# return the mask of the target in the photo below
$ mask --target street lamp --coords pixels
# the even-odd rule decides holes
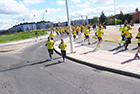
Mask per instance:
[[[47,11],[46,9],[44,13],[43,14],[42,20],[43,22],[44,20],[45,12],[48,12]],[[43,29],[46,29],[45,28],[44,22],[43,23]],[[44,31],[45,31],[46,30],[44,30]]]
[[[115,21],[115,26],[116,24],[116,11],[115,4],[115,0],[114,1],[114,9]]]
[[[33,30],[33,18],[37,15],[34,15],[32,19],[32,32]],[[29,39],[30,37],[30,30],[29,32]]]
[[[68,21],[69,33],[70,43],[71,53],[75,52],[74,51],[73,41],[73,37],[71,29],[71,25],[70,20],[69,11],[68,4],[68,0],[65,0],[66,4],[67,16]]]

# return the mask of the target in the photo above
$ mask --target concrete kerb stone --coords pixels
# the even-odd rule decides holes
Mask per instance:
[[[97,69],[111,72],[123,75],[131,77],[140,78],[140,75],[135,73],[127,72],[129,71],[119,70],[115,68],[114,69],[112,68],[107,67],[95,64],[88,62],[78,59],[71,57],[73,56],[67,55],[66,58],[72,60],[72,61],[76,61],[78,63],[83,64],[88,66],[93,67]],[[54,47],[55,52],[59,54],[60,56],[61,54],[60,49],[58,49],[58,46],[55,46]],[[58,42],[57,40],[55,44],[59,45],[58,44],[59,41],[60,43],[60,39]],[[75,53],[70,53],[73,54]],[[64,38],[64,40],[65,40],[65,39]],[[56,49],[56,47],[57,47],[57,48]]]

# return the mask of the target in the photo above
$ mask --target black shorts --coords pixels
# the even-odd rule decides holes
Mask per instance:
[[[131,38],[127,38],[126,41],[127,44],[130,44],[131,42]]]
[[[140,47],[140,43],[138,43],[138,47]]]
[[[50,39],[53,40],[53,38]]]
[[[86,39],[89,38],[89,35],[86,35]]]
[[[101,41],[103,39],[100,37],[98,37],[98,41]]]
[[[73,37],[76,38],[75,34]]]

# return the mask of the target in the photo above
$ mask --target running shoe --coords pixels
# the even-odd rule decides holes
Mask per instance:
[[[135,58],[140,58],[137,53],[134,58],[137,59]]]
[[[65,60],[62,61],[65,62]]]
[[[51,62],[53,59],[54,58],[51,58]]]
[[[96,49],[100,49],[100,47],[96,46]]]
[[[90,43],[87,44],[90,45]]]
[[[120,46],[121,46],[120,42],[119,45]]]

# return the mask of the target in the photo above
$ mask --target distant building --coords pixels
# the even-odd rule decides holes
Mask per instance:
[[[140,11],[138,12],[126,13],[132,15],[133,18],[133,22],[135,22],[137,18],[140,18]],[[111,19],[115,18],[115,16],[111,16],[108,18],[113,18]],[[116,14],[116,17],[119,17],[120,14]],[[125,13],[124,15],[126,15]]]
[[[11,33],[14,33],[27,31],[32,30],[42,29],[51,28],[53,27],[53,22],[47,21],[48,22],[44,21],[39,22],[35,23],[36,22],[28,23],[22,23],[18,25],[13,26],[13,27],[8,30],[10,34]]]

